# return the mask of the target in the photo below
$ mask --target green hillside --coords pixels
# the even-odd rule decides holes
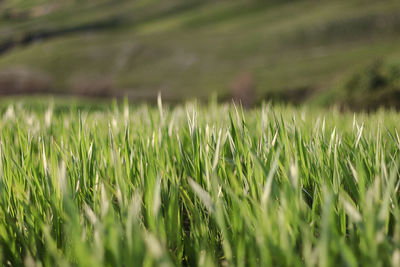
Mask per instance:
[[[154,98],[160,90],[166,100],[178,100],[195,97],[208,98],[211,92],[217,91],[221,97],[237,94],[252,94],[252,99],[275,98],[294,102],[307,101],[321,103],[337,101],[337,94],[351,75],[378,58],[390,64],[398,64],[400,60],[400,1],[374,1],[185,1],[181,0],[161,1],[152,0],[134,1],[68,1],[64,2],[1,0],[0,7],[0,93],[53,92],[69,92],[91,95],[125,95],[135,99]]]

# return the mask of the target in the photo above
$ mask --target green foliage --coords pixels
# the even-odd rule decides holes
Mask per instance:
[[[357,73],[348,81],[346,85],[346,89],[350,92],[355,92],[360,91],[365,93],[382,89],[389,86],[400,87],[400,66],[396,65],[392,65],[388,66],[383,64],[382,61],[374,61],[366,67],[359,73]]]
[[[348,104],[354,105],[360,108],[375,108],[381,105],[385,105],[387,107],[394,107],[398,108],[400,105],[400,65],[394,65],[384,64],[381,60],[376,60],[371,63],[358,72],[352,75],[348,80],[345,85],[346,98],[345,101]]]
[[[91,109],[84,106],[56,104],[30,104],[22,101],[1,105],[0,132],[0,257],[3,264],[17,266],[179,266],[183,265],[200,266],[226,265],[235,266],[383,266],[399,265],[400,255],[399,162],[400,138],[396,129],[400,121],[398,113],[383,110],[371,115],[339,113],[335,110],[311,110],[265,105],[249,111],[233,105],[218,105],[213,102],[207,105],[191,103],[174,107],[165,107],[159,98],[158,107],[105,104]]]

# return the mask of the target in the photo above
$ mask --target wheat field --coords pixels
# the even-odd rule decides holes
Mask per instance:
[[[190,102],[175,106],[164,106],[159,98],[158,105],[131,105],[124,103],[105,104],[98,108],[73,105],[64,106],[53,101],[38,105],[23,100],[0,106],[0,259],[4,265],[17,266],[265,266],[400,266],[399,158],[400,140],[397,129],[400,119],[398,112],[380,110],[370,114],[356,114],[329,109],[274,106],[267,103],[245,111],[240,105]]]

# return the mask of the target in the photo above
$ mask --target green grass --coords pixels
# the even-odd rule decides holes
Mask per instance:
[[[233,84],[245,73],[249,74],[253,82],[256,98],[261,99],[273,92],[307,89],[315,93],[313,100],[340,84],[354,71],[376,59],[400,61],[399,41],[400,5],[396,0],[370,1],[353,0],[349,1],[187,1],[180,0],[166,1],[143,1],[108,1],[75,3],[71,1],[49,14],[29,19],[13,20],[0,19],[4,26],[0,33],[0,40],[12,39],[30,32],[78,27],[115,17],[121,18],[121,23],[111,28],[89,32],[77,32],[15,48],[0,56],[0,71],[24,69],[30,71],[38,71],[49,80],[49,87],[54,91],[67,91],[85,84],[95,84],[99,79],[107,80],[111,90],[119,91],[133,99],[144,98],[156,98],[157,92],[162,91],[166,100],[179,100],[197,97],[207,99],[210,92],[218,91],[221,96],[228,95]],[[19,1],[4,0],[4,6],[15,6],[15,10],[23,9]]]
[[[243,110],[238,106],[217,104],[213,101],[201,105],[194,102],[176,106],[163,106],[160,99],[158,106],[115,103],[86,104],[82,101],[48,100],[46,105],[42,100],[13,100],[0,102],[0,257],[3,264],[17,266],[170,266],[379,266],[398,265],[400,260],[399,162],[400,140],[397,129],[400,119],[398,112],[380,110],[370,114],[340,113],[336,110],[283,107],[266,104],[252,110]]]

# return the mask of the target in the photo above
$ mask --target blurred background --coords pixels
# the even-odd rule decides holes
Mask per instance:
[[[339,0],[335,1],[315,0],[224,0],[79,0],[0,0],[0,96],[12,95],[53,94],[100,98],[127,97],[133,101],[153,101],[161,91],[164,101],[176,102],[196,98],[205,100],[217,95],[219,100],[241,99],[245,106],[255,105],[264,100],[296,104],[337,105],[354,109],[374,109],[380,106],[400,108],[400,0]]]

